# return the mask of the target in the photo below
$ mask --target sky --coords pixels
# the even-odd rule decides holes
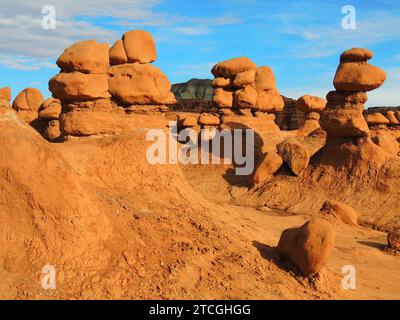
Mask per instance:
[[[367,0],[331,1],[309,0],[305,1],[235,0],[69,0],[0,0],[0,87],[11,86],[13,97],[25,87],[35,87],[41,90],[45,97],[49,97],[48,80],[60,71],[55,62],[64,49],[78,41],[92,39],[112,45],[124,32],[134,29],[143,29],[151,32],[156,40],[158,58],[154,64],[163,70],[172,83],[184,82],[192,78],[212,78],[210,70],[217,62],[240,56],[247,56],[260,66],[267,65],[274,70],[280,94],[294,98],[307,94],[324,97],[333,87],[332,81],[342,52],[353,47],[365,47],[376,53],[370,63],[379,66],[387,72],[388,78],[382,87],[370,93],[367,106],[400,106],[400,0]],[[42,8],[47,5],[53,5],[56,15],[56,29],[45,29],[42,25]],[[348,14],[341,11],[346,4],[355,8],[355,29],[342,28],[342,21]]]

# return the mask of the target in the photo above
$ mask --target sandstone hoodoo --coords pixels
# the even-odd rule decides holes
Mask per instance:
[[[60,100],[62,105],[62,112],[60,116],[60,128],[63,136],[87,136],[103,134],[113,134],[120,131],[126,123],[127,115],[134,113],[163,112],[168,111],[168,105],[176,103],[175,97],[171,91],[171,84],[162,71],[149,63],[156,61],[156,50],[154,41],[150,33],[140,30],[134,30],[125,33],[111,48],[106,44],[102,44],[92,40],[78,42],[65,50],[56,62],[62,71],[49,81],[49,89],[55,98]]]
[[[30,123],[38,118],[38,112],[39,108],[44,100],[43,96],[39,90],[34,88],[26,88],[17,95],[13,102],[12,106],[17,112],[19,117],[25,121]]]
[[[321,120],[321,125],[330,137],[359,137],[368,136],[369,132],[368,126],[363,116],[364,103],[367,101],[366,91],[370,91],[379,88],[384,82],[386,78],[386,73],[377,67],[368,64],[368,60],[373,56],[372,52],[366,49],[354,48],[345,52],[341,55],[340,64],[338,68],[333,82],[336,90],[328,93],[327,98],[328,103],[325,112],[322,113]]]
[[[330,258],[334,246],[335,238],[335,232],[330,223],[323,219],[319,218],[315,218],[298,228],[287,229],[281,235],[277,249],[280,254],[285,257],[290,259],[299,269],[304,276],[311,276],[317,274],[326,266]]]
[[[39,117],[44,125],[44,137],[49,140],[52,141],[60,138],[61,134],[59,120],[60,115],[62,108],[60,99],[49,98],[44,101],[39,109]]]

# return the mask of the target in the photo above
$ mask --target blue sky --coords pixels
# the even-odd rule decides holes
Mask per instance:
[[[47,82],[58,70],[55,64],[57,58],[67,46],[79,40],[92,39],[112,44],[126,31],[133,29],[143,29],[151,31],[157,42],[158,59],[155,64],[164,71],[172,83],[187,81],[191,78],[211,78],[210,69],[216,62],[240,56],[247,56],[260,65],[268,65],[274,69],[280,94],[295,98],[305,94],[324,96],[333,88],[332,81],[341,52],[352,47],[367,47],[376,53],[371,62],[387,71],[388,79],[383,87],[370,93],[368,106],[385,105],[400,105],[400,0],[358,1],[332,1],[325,3],[320,1],[216,0],[191,1],[187,0],[41,0],[34,1],[18,0],[9,1],[1,0],[2,10],[0,14],[0,87],[10,85],[14,96],[25,87],[37,87],[48,97]],[[42,7],[49,4],[55,7],[57,15],[57,30],[45,30],[41,27]],[[346,30],[341,27],[343,5],[352,5],[356,10],[356,30]]]

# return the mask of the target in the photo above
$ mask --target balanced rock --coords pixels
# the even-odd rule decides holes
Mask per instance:
[[[145,31],[141,30],[134,30],[127,32],[123,35],[122,39],[128,62],[136,62],[144,64],[149,63],[156,61],[157,55],[155,42],[150,32]]]
[[[78,42],[67,48],[57,60],[57,64],[63,72],[78,71],[84,73],[96,73],[103,74],[108,71],[109,61],[109,45],[104,43],[99,43],[93,40],[84,41]]]
[[[358,213],[352,208],[344,203],[337,201],[331,200],[327,200],[323,205],[320,210],[321,213],[331,215],[339,219],[344,223],[350,225],[357,225],[358,223]]]
[[[269,180],[273,175],[281,167],[283,163],[283,159],[275,152],[267,152],[269,153],[265,153],[261,161],[255,171],[253,177],[253,184],[256,185],[263,183]]]
[[[5,88],[0,88],[0,99],[5,99],[3,100],[11,101],[11,88],[9,87],[3,87]]]
[[[120,102],[124,104],[165,104],[173,102],[170,95],[171,85],[168,79],[160,69],[150,64],[130,63],[128,64],[112,66],[110,69],[109,86],[109,93]]]
[[[340,61],[341,63],[346,62],[361,62],[369,60],[374,56],[373,52],[367,49],[361,48],[353,48],[346,51],[341,54]]]
[[[235,58],[225,61],[221,62],[217,64],[213,67],[211,72],[215,77],[219,77],[230,78],[235,76],[240,73],[253,70],[253,71],[257,69],[256,64],[246,57],[238,57],[240,58]]]
[[[319,97],[307,95],[304,95],[297,100],[296,105],[297,108],[306,113],[313,112],[320,112],[324,110],[326,106],[327,102],[325,99]]]
[[[283,232],[280,238],[277,249],[281,255],[291,260],[299,269],[303,275],[308,276],[314,275],[320,272],[328,263],[334,246],[335,238],[335,232],[332,226],[325,219],[317,218],[305,223],[302,227],[288,229]]]
[[[380,113],[375,113],[367,115],[366,120],[368,124],[369,125],[373,126],[380,125],[387,125],[391,122],[385,116]]]

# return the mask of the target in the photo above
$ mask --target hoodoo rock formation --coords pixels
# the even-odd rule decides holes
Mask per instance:
[[[162,71],[149,63],[156,61],[156,50],[154,41],[150,33],[140,30],[134,30],[128,32],[110,48],[105,44],[101,44],[93,40],[79,42],[66,49],[56,62],[61,69],[61,73],[52,78],[49,82],[49,89],[55,98],[61,100],[62,110],[60,117],[60,129],[63,136],[85,136],[109,134],[113,134],[120,131],[129,124],[127,116],[132,113],[163,112],[168,110],[168,105],[176,102],[175,98],[171,91],[171,84]]]
[[[39,108],[44,100],[44,99],[40,91],[34,88],[26,88],[17,95],[13,102],[12,106],[17,112],[19,117],[28,123],[30,123],[38,118],[38,112]]]
[[[344,138],[347,137],[366,137],[369,133],[368,125],[363,116],[364,103],[368,100],[366,92],[379,88],[386,79],[386,73],[377,67],[368,64],[368,60],[372,58],[373,54],[368,49],[354,48],[342,53],[340,60],[340,64],[337,70],[334,80],[334,84],[336,91],[329,92],[327,96],[328,101],[326,111],[322,114],[321,121],[321,125],[330,137]]]

